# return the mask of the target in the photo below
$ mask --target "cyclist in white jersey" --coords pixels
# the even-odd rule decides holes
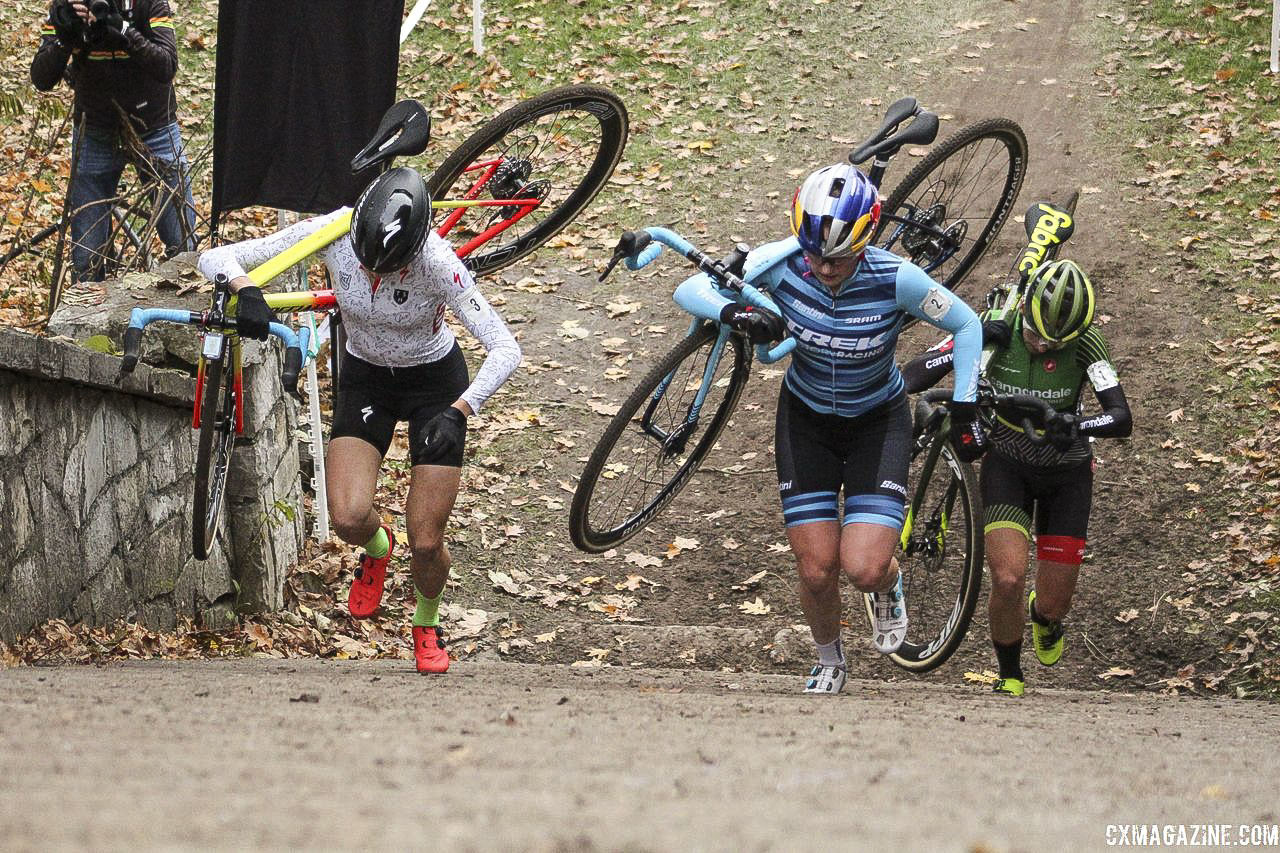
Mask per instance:
[[[417,671],[446,672],[450,661],[440,634],[438,609],[451,564],[443,533],[459,488],[467,421],[519,366],[522,352],[506,325],[477,289],[474,278],[445,241],[430,229],[430,197],[420,176],[412,169],[399,167],[382,174],[364,190],[353,209],[350,233],[318,252],[332,275],[348,343],[342,357],[326,463],[329,509],[336,533],[346,542],[365,546],[347,602],[353,617],[368,618],[379,606],[395,537],[374,508],[377,477],[398,421],[409,421],[412,476],[405,513],[417,605],[412,622]],[[243,335],[265,338],[273,313],[245,272],[311,235],[346,213],[347,208],[305,220],[270,236],[212,249],[200,255],[199,270],[208,278],[226,274],[239,298],[238,318]],[[446,306],[485,347],[488,355],[469,384],[466,363],[444,317]]]

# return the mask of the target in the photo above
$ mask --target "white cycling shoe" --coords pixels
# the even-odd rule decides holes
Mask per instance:
[[[905,639],[908,625],[908,621],[901,573],[899,572],[895,584],[890,591],[871,594],[873,615],[873,642],[876,649],[883,654],[891,654],[900,648]]]
[[[842,666],[823,665],[819,664],[813,667],[803,692],[816,694],[833,695],[840,693],[845,685],[847,674],[846,668]]]

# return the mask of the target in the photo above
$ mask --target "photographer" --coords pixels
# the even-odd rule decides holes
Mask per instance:
[[[173,84],[178,62],[174,24],[168,0],[54,0],[31,69],[32,82],[39,91],[51,91],[64,76],[74,93],[73,169],[68,190],[68,209],[71,215],[72,261],[75,282],[103,280],[111,211],[124,165],[131,162],[143,180],[159,185],[151,201],[157,207],[156,229],[169,254],[193,249],[195,219],[183,145],[176,119],[176,100]]]

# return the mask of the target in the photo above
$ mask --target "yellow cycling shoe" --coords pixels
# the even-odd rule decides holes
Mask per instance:
[[[1061,623],[1057,622],[1046,625],[1039,623],[1032,615],[1036,594],[1034,590],[1029,593],[1027,609],[1032,628],[1033,646],[1037,658],[1042,665],[1051,666],[1058,662],[1062,655],[1065,647],[1064,635],[1065,631]]]
[[[1019,697],[1023,695],[1025,686],[1021,679],[1011,678],[1001,678],[996,681],[992,687],[993,692],[1010,696]]]

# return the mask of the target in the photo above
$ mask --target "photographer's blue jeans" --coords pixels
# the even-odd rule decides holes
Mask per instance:
[[[111,211],[125,165],[130,161],[114,133],[103,133],[86,128],[82,134],[78,128],[73,135],[73,144],[79,149],[69,187],[69,209],[71,213],[72,263],[75,281],[101,281],[104,276],[103,263],[111,230]],[[141,137],[150,152],[151,165],[135,165],[141,181],[158,180],[168,189],[157,189],[152,198],[160,213],[156,221],[156,232],[170,254],[194,249],[195,215],[184,148],[178,126],[174,123],[152,131]],[[180,206],[177,199],[186,199]]]

